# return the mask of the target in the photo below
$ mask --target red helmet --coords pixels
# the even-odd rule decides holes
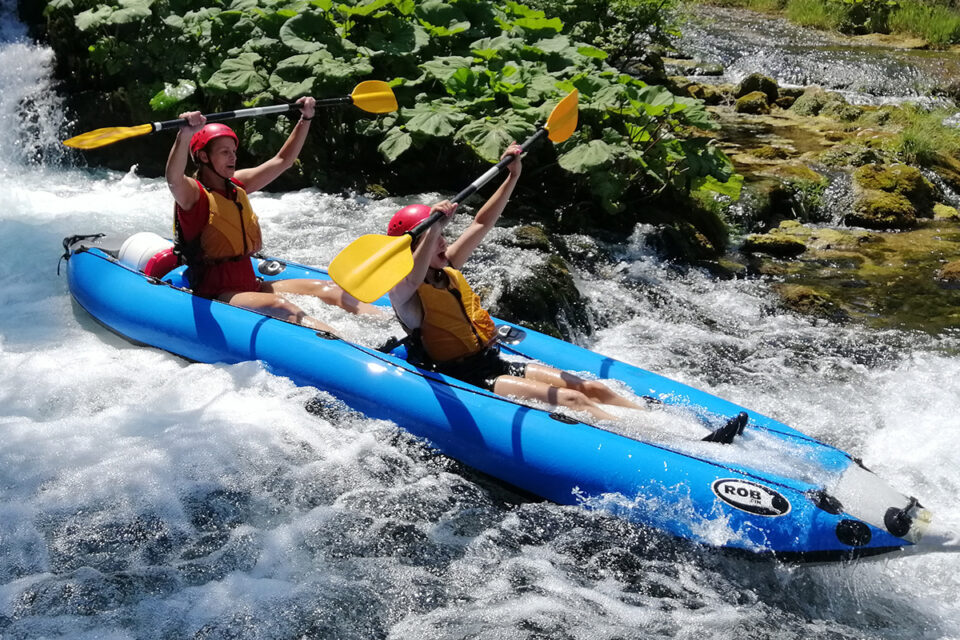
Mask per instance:
[[[190,152],[192,157],[196,158],[196,154],[203,149],[214,139],[220,137],[227,137],[232,138],[239,148],[239,140],[236,134],[229,126],[218,123],[212,123],[206,125],[192,136],[190,143]]]
[[[414,228],[419,223],[431,215],[431,207],[421,204],[413,204],[404,207],[397,211],[391,219],[388,225],[387,235],[392,236],[400,236]]]

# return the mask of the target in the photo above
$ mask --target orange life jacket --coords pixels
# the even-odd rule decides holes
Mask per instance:
[[[248,257],[262,248],[262,238],[258,221],[245,191],[241,187],[236,187],[236,200],[232,199],[212,190],[204,189],[210,204],[210,212],[208,223],[201,232],[200,245],[204,261],[215,262],[233,258]]]
[[[488,312],[482,308],[479,299],[460,272],[452,267],[446,267],[444,271],[448,277],[449,283],[448,288],[437,288],[427,282],[418,287],[417,292],[423,311],[423,317],[420,328],[420,339],[424,350],[431,360],[438,362],[447,362],[460,359],[480,352],[496,341],[496,327]]]

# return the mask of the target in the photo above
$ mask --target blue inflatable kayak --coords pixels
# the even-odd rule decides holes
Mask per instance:
[[[69,289],[76,302],[103,325],[132,341],[159,348],[197,362],[226,364],[259,359],[274,373],[322,390],[372,418],[390,420],[455,459],[514,486],[560,504],[607,510],[627,519],[702,544],[798,562],[826,562],[912,550],[957,550],[958,541],[951,531],[937,527],[930,512],[913,499],[894,490],[845,452],[809,437],[777,421],[675,381],[514,324],[497,320],[505,355],[533,359],[564,369],[620,381],[638,396],[651,398],[652,410],[697,417],[706,430],[743,411],[750,416],[744,433],[729,445],[691,440],[656,440],[517,402],[406,362],[402,345],[388,353],[190,293],[180,267],[160,278],[145,275],[137,265],[118,259],[120,239],[75,236],[64,241]],[[254,266],[264,279],[327,278],[326,271],[275,259],[254,259]]]

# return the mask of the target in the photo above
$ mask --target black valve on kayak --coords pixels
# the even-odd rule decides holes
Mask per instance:
[[[286,265],[278,260],[272,259],[261,262],[258,267],[260,273],[267,276],[274,276],[284,271]]]
[[[514,345],[523,341],[526,336],[526,332],[519,328],[504,324],[497,327],[497,333],[500,342],[507,344]]]
[[[910,497],[908,504],[902,508],[890,507],[886,512],[884,518],[884,524],[887,530],[893,535],[899,537],[904,537],[909,531],[913,524],[914,514],[912,510],[922,508],[918,500],[914,497]]]
[[[813,504],[820,509],[834,515],[838,515],[843,512],[843,505],[838,499],[821,489],[808,491],[806,494]]]

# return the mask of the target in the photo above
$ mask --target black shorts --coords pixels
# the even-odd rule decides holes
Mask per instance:
[[[526,369],[526,363],[507,361],[501,357],[498,346],[493,346],[478,354],[457,361],[435,364],[434,369],[438,372],[458,379],[464,382],[492,391],[497,378],[503,375],[524,377]]]

